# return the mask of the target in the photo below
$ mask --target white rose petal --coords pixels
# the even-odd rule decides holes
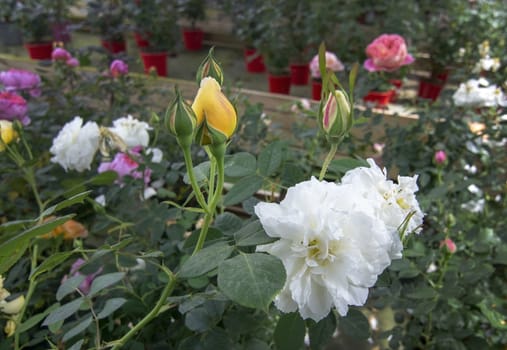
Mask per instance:
[[[111,132],[115,133],[117,135],[124,141],[126,145],[130,148],[138,146],[147,147],[149,143],[149,135],[148,131],[152,129],[148,124],[148,123],[140,121],[134,118],[130,115],[114,120],[113,122],[113,127],[109,128]]]
[[[100,131],[98,125],[94,122],[87,122],[83,127],[83,119],[76,116],[73,120],[65,125],[54,140],[50,152],[54,155],[51,159],[52,162],[60,164],[66,170],[75,170],[80,172],[90,168],[95,154],[99,147],[100,135]]]

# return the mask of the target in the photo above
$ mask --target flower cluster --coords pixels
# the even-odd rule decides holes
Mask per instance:
[[[70,67],[75,67],[79,66],[79,60],[74,57],[68,51],[63,48],[60,47],[56,47],[52,52],[52,53],[51,57],[54,62],[62,62],[66,65]]]
[[[477,63],[473,70],[474,73],[489,72],[496,72],[500,67],[500,59],[496,57],[494,58],[490,57],[490,47],[489,42],[487,40],[477,46],[481,57]]]
[[[302,317],[318,321],[326,316],[334,305],[341,316],[347,313],[349,305],[364,305],[368,295],[368,288],[374,285],[378,277],[391,261],[401,257],[403,247],[400,236],[419,231],[424,216],[415,197],[417,177],[398,177],[397,183],[387,179],[386,172],[378,167],[373,160],[369,159],[370,168],[362,167],[347,172],[340,184],[313,179],[298,184],[288,190],[287,195],[281,203],[260,203],[255,206],[255,212],[268,235],[279,240],[257,247],[258,251],[267,252],[281,259],[287,272],[286,284],[275,300],[275,305],[283,312],[293,312],[298,310]]]
[[[326,51],[325,56],[325,68],[334,72],[343,71],[345,68],[343,64],[334,53]],[[320,79],[321,77],[319,66],[319,55],[315,55],[310,62],[309,66],[311,75],[314,79]]]
[[[382,34],[367,46],[366,51],[368,58],[364,63],[364,67],[367,71],[372,72],[383,71],[392,72],[397,70],[404,65],[408,65],[414,62],[413,56],[408,53],[406,43],[402,36],[395,34]]]
[[[30,71],[19,69],[15,69],[13,68],[6,71],[0,72],[0,82],[3,86],[5,91],[19,93],[26,91],[33,97],[39,97],[41,93],[40,87],[41,83],[41,80],[39,75]]]
[[[483,78],[471,79],[464,83],[461,83],[452,97],[455,105],[460,106],[489,107],[494,107],[498,106],[503,107],[507,106],[507,98],[500,88],[493,84],[490,84],[487,79]]]

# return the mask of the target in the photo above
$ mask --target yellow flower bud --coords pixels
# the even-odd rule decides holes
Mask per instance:
[[[213,53],[214,47],[212,47],[207,55],[197,70],[196,79],[199,85],[203,78],[208,77],[213,77],[221,86],[223,83],[223,74],[222,70],[220,66],[214,58]]]
[[[330,140],[340,140],[350,129],[353,123],[350,103],[346,94],[341,90],[335,90],[334,92],[330,93],[326,101],[321,103],[321,106],[319,115],[320,125]]]
[[[14,320],[7,320],[5,327],[4,326],[4,331],[7,337],[14,335],[16,328],[16,322],[15,324]]]
[[[5,150],[5,145],[7,145],[19,137],[16,131],[14,130],[12,122],[5,120],[0,120],[0,136],[1,140],[0,145],[0,152],[1,152]]]
[[[15,299],[8,302],[4,300],[0,302],[0,312],[2,312],[6,314],[13,315],[18,314],[21,310],[25,302],[25,299],[23,295],[21,295]]]
[[[192,105],[194,111],[197,119],[197,131],[196,138],[201,145],[216,144],[225,143],[232,135],[236,129],[237,121],[237,114],[232,104],[222,92],[219,84],[213,77],[207,77],[202,80],[195,99]]]
[[[195,128],[196,128],[196,117],[192,108],[183,98],[178,90],[176,90],[176,95],[175,99],[171,105],[167,110],[165,116],[165,124],[168,130],[177,138],[179,143],[183,146],[188,146],[191,144]]]

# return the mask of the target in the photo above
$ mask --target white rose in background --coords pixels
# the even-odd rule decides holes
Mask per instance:
[[[461,83],[456,91],[453,95],[453,100],[455,105],[460,106],[491,107],[500,106],[507,106],[507,100],[504,94],[498,86],[492,85],[484,78],[478,79],[471,79],[464,83]]]
[[[113,127],[110,127],[109,130],[114,133],[122,139],[129,148],[132,148],[138,146],[147,147],[149,143],[149,135],[148,131],[152,129],[148,123],[140,121],[134,118],[130,114],[129,116],[116,119],[113,123]]]
[[[50,152],[54,155],[51,159],[52,162],[60,164],[66,171],[71,170],[75,170],[80,172],[90,168],[95,154],[98,150],[100,138],[100,131],[98,125],[94,122],[87,122],[83,127],[83,119],[77,116],[63,127],[53,142]]]

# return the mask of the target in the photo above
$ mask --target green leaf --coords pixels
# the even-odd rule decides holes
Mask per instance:
[[[336,319],[333,312],[330,312],[326,317],[318,322],[308,321],[308,330],[310,341],[310,346],[312,350],[325,349],[326,346],[332,338],[333,334],[336,329]]]
[[[348,314],[344,317],[340,318],[339,323],[339,327],[341,331],[345,334],[353,338],[358,339],[367,339],[370,335],[370,329],[368,320],[363,313],[356,309],[349,309]]]
[[[226,156],[224,162],[224,166],[225,176],[230,177],[242,177],[255,174],[257,163],[255,156],[249,153],[245,152],[241,152]]]
[[[255,339],[250,339],[245,345],[245,350],[269,350],[271,349],[267,343],[261,340],[257,339],[253,338]]]
[[[111,185],[117,179],[118,175],[115,171],[106,171],[101,173],[100,173],[95,176],[86,183],[99,186]]]
[[[84,280],[87,277],[83,275],[76,275],[65,280],[59,287],[56,294],[56,298],[59,302],[60,301],[66,296],[71,293],[75,291]]]
[[[477,305],[480,309],[483,314],[488,320],[493,327],[499,329],[507,329],[507,315],[504,315],[495,310],[494,310],[488,306],[487,302],[484,299],[482,302]]]
[[[191,278],[200,276],[216,268],[221,263],[230,256],[234,248],[225,243],[218,243],[202,249],[188,259],[182,266],[178,276],[182,278]]]
[[[253,175],[241,179],[237,182],[223,198],[223,204],[226,206],[230,206],[239,203],[248,198],[257,192],[262,186],[263,182],[263,178],[257,175]]]
[[[295,312],[293,313],[283,314],[280,318],[275,328],[274,334],[273,336],[276,347],[277,350],[298,350],[303,348],[304,344],[305,328],[305,324],[299,313]]]
[[[218,215],[215,220],[213,227],[221,231],[224,235],[231,236],[235,232],[241,228],[244,220],[233,214],[229,212],[225,212],[225,213]]]
[[[331,161],[331,162],[328,169],[333,172],[339,174],[343,174],[350,170],[354,169],[358,167],[369,167],[368,163],[364,160],[360,159],[348,158],[341,158],[343,159],[338,159]]]
[[[36,325],[45,318],[48,314],[60,306],[57,302],[50,307],[49,307],[41,313],[35,315],[31,317],[21,324],[18,329],[19,333],[23,333],[23,332],[27,331]]]
[[[92,297],[99,292],[104,289],[119,282],[125,276],[125,272],[117,272],[115,273],[111,273],[102,275],[95,278],[93,282],[92,283],[88,297]]]
[[[258,157],[257,167],[261,175],[266,176],[270,176],[276,172],[279,168],[282,162],[283,157],[282,146],[282,142],[273,142],[265,147],[261,152]]]
[[[123,298],[113,298],[107,300],[103,308],[97,316],[98,319],[102,319],[110,315],[111,314],[123,305],[127,300]]]
[[[351,98],[351,105],[353,105],[353,96],[355,85],[356,80],[359,68],[359,65],[356,61],[353,66],[349,74],[349,95]]]
[[[186,313],[185,318],[185,324],[190,330],[198,332],[203,332],[207,331],[211,329],[221,320],[223,313],[225,309],[225,302],[217,301],[208,301],[201,306],[195,308]]]
[[[17,263],[24,254],[29,245],[29,240],[25,240],[20,242],[18,246],[13,249],[9,251],[4,251],[8,255],[3,255],[3,253],[0,253],[0,275],[6,273],[13,265]]]
[[[33,270],[29,278],[33,281],[42,274],[50,271],[54,268],[60,265],[76,252],[74,251],[58,252],[47,257],[37,268]]]
[[[204,162],[199,164],[193,168],[195,177],[198,184],[201,185],[206,182],[207,182],[210,170],[210,161],[206,161]],[[185,184],[190,184],[190,180],[188,176],[188,172],[184,176],[183,180]]]
[[[255,220],[242,228],[234,234],[237,246],[247,246],[265,244],[273,241],[273,238],[268,236],[265,232],[259,220]]]
[[[413,299],[428,299],[436,297],[438,294],[434,289],[428,286],[423,286],[418,288],[414,291],[406,294],[407,297]]]
[[[41,217],[45,217],[50,215],[63,209],[71,206],[78,203],[83,203],[86,198],[88,197],[91,192],[92,191],[86,191],[72,196],[71,197],[60,202],[59,203],[48,208],[41,214]]]
[[[69,331],[65,333],[62,339],[64,343],[73,337],[83,332],[90,326],[92,322],[92,318],[91,313],[90,315],[80,322],[74,327],[69,330]]]
[[[84,339],[82,339],[80,340],[72,345],[72,346],[67,349],[69,350],[80,350],[82,346],[83,342],[84,344]]]
[[[42,324],[44,326],[53,324],[57,322],[62,321],[69,317],[79,310],[84,301],[84,297],[80,297],[70,302],[60,306],[49,314]]]
[[[261,309],[267,312],[269,305],[285,283],[286,275],[284,267],[279,259],[270,255],[258,253],[250,254],[241,253],[235,257],[227,260],[220,264],[218,270],[218,286],[221,291],[234,302],[247,307]]]

